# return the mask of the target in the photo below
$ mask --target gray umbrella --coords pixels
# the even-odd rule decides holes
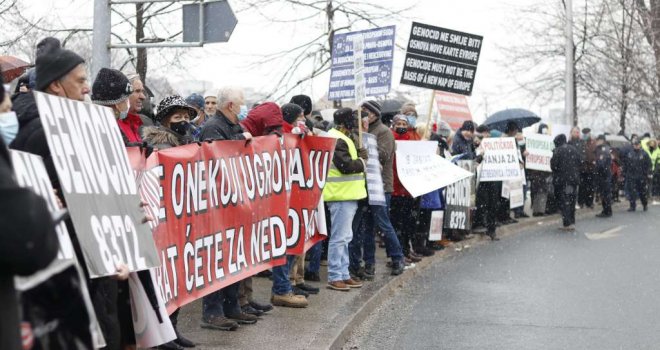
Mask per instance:
[[[489,127],[489,128],[505,132],[507,124],[511,121],[515,121],[520,130],[542,120],[539,116],[532,112],[524,109],[517,109],[508,109],[497,112],[488,117],[483,124]]]

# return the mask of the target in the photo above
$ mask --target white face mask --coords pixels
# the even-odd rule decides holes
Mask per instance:
[[[130,100],[127,100],[127,106],[125,111],[120,111],[119,114],[119,119],[122,120],[126,119],[130,110]]]
[[[19,125],[17,117],[14,111],[4,113],[0,114],[0,135],[7,146],[14,140],[19,130]]]

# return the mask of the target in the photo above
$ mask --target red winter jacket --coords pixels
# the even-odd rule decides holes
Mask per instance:
[[[282,128],[284,122],[280,107],[276,104],[272,102],[266,102],[250,110],[245,120],[240,123],[244,130],[250,133],[253,137],[263,136],[269,134],[273,129]]]
[[[140,135],[138,130],[143,124],[142,120],[137,114],[133,114],[129,113],[126,119],[117,119],[117,123],[122,133],[123,139],[126,144],[133,143],[141,143],[142,139]]]
[[[396,158],[395,154],[393,162],[393,189],[392,196],[399,196],[412,197],[399,180],[397,171]],[[394,136],[395,141],[417,141],[421,139],[414,129],[409,129],[406,133],[402,135],[392,131]]]

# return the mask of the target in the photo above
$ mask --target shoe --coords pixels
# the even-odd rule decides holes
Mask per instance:
[[[258,319],[256,316],[252,315],[242,312],[238,313],[240,314],[230,315],[226,315],[227,318],[235,321],[239,324],[253,324],[257,323]]]
[[[573,225],[567,225],[569,226],[564,226],[559,229],[563,231],[570,232],[575,231],[575,226]]]
[[[444,249],[445,247],[438,241],[434,242],[431,242],[431,247],[429,248],[435,251],[440,251]]]
[[[157,349],[170,350],[183,350],[184,348],[176,343],[175,341],[171,341],[164,344],[162,344],[156,347]]]
[[[424,246],[423,246],[415,249],[415,252],[423,257],[429,257],[434,255],[435,253],[434,251]]]
[[[364,285],[361,282],[353,280],[354,279],[350,278],[347,280],[343,280],[344,284],[350,288],[360,288]]]
[[[329,289],[340,291],[350,291],[350,287],[347,286],[342,280],[338,281],[328,282],[327,287]]]
[[[262,316],[264,313],[263,311],[256,309],[249,304],[248,304],[241,307],[242,312],[258,317]]]
[[[612,214],[601,213],[596,215],[597,218],[608,218],[612,216]]]
[[[372,265],[365,265],[364,273],[366,281],[367,280],[373,280],[375,277],[375,267]]]
[[[295,295],[302,296],[306,298],[309,296],[309,293],[301,289],[296,286],[292,286],[292,290]]]
[[[509,223],[511,224],[515,224],[519,222],[519,221],[512,218],[513,219],[509,219]]]
[[[405,257],[409,262],[414,263],[420,262],[422,259],[411,254],[409,254],[406,256]]]
[[[648,211],[648,207],[645,203],[643,206],[643,210],[644,212]]]
[[[498,241],[501,240],[497,237],[496,236],[496,232],[494,231],[489,231],[485,234],[490,237],[492,241]]]
[[[299,308],[304,308],[308,306],[308,302],[305,297],[293,294],[293,292],[289,292],[289,293],[282,295],[273,294],[271,297],[271,303],[276,306],[284,307]]]
[[[364,277],[364,267],[360,266],[360,267],[356,269],[354,268],[350,268],[349,266],[349,275],[352,277],[350,278],[359,279],[363,279]]]
[[[421,261],[423,258],[424,257],[419,254],[418,254],[413,251],[412,250],[409,254],[411,257],[419,259]]]
[[[197,345],[195,343],[181,335],[179,331],[175,327],[175,334],[177,338],[173,341],[175,343],[181,347],[186,348],[193,348]]]
[[[266,303],[262,303],[255,301],[250,301],[249,304],[253,308],[263,312],[264,313],[266,313],[272,310],[273,309],[273,305]]]
[[[487,231],[486,227],[479,225],[481,226],[474,226],[473,225],[472,232],[477,233],[483,233]]]
[[[529,218],[529,215],[523,212],[523,214],[522,212],[519,216],[519,218]]]
[[[402,274],[404,270],[404,264],[401,260],[401,262],[392,262],[391,265],[391,273],[389,273],[393,276],[397,276]]]
[[[320,265],[323,266],[328,266],[328,264],[327,259],[323,259],[320,261]]]
[[[547,215],[544,213],[533,213],[532,216],[535,217],[542,217]]]
[[[236,322],[228,319],[222,316],[218,316],[216,317],[212,317],[206,320],[203,317],[200,326],[203,328],[214,329],[219,330],[232,331],[236,330],[239,326]]]
[[[255,275],[257,277],[270,278],[272,276],[272,272],[269,270],[265,270],[260,272]]]
[[[636,208],[635,207],[631,207],[626,211],[631,212],[637,211],[636,210]]]
[[[316,282],[320,282],[320,276],[318,272],[310,272],[306,271],[304,274],[304,279],[308,281]]]
[[[309,294],[318,294],[320,291],[320,289],[304,283],[300,284],[298,284],[295,286],[303,291],[307,292]]]

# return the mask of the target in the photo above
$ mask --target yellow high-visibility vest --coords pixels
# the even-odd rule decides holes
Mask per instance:
[[[323,191],[323,197],[326,202],[337,201],[342,201],[359,200],[367,197],[366,184],[363,172],[350,174],[342,174],[332,163],[328,174],[326,184]],[[350,157],[354,160],[358,159],[357,150],[352,140],[337,129],[333,128],[328,132],[330,136],[344,140],[348,145]]]

